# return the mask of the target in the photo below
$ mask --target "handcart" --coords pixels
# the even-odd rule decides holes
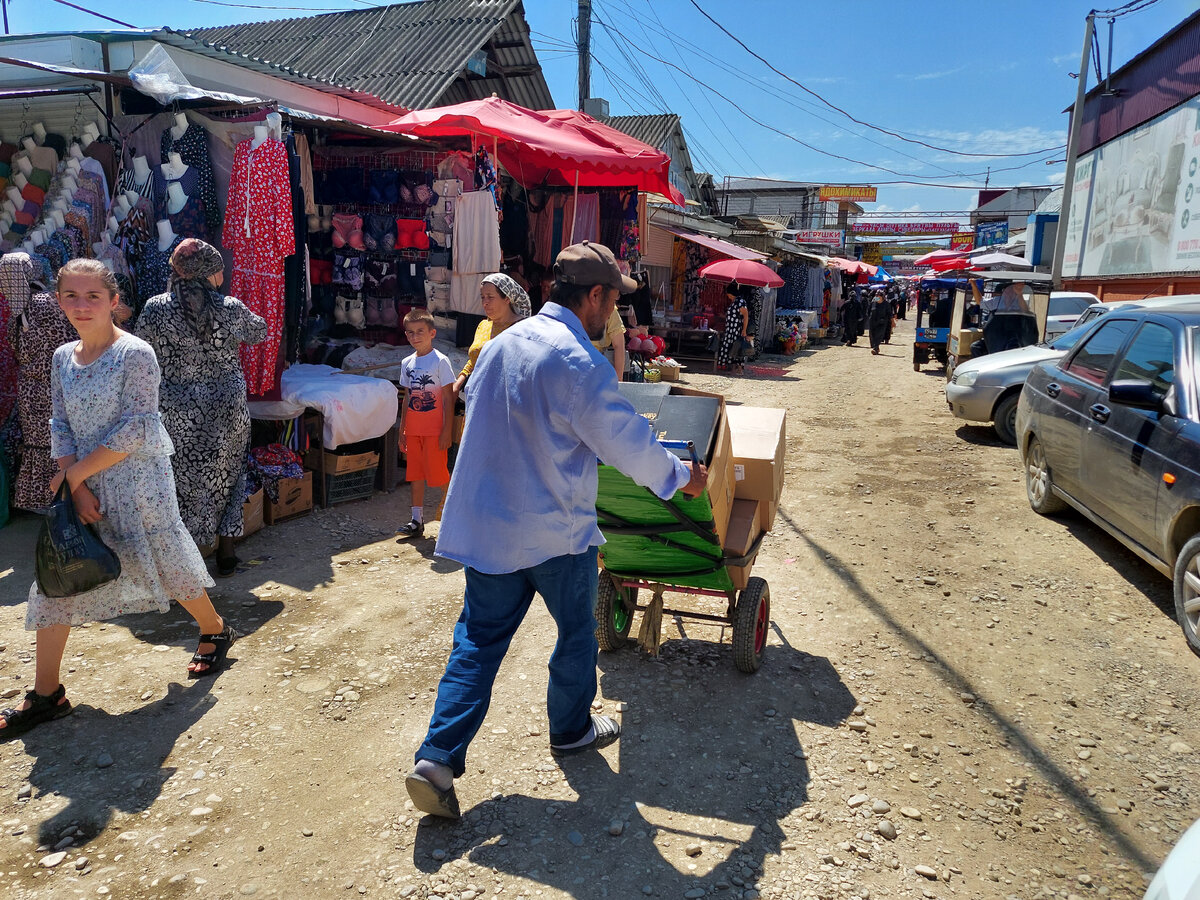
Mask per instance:
[[[628,638],[635,612],[643,612],[642,634],[656,650],[662,614],[731,626],[735,666],[745,673],[756,673],[762,662],[770,621],[770,595],[768,583],[760,577],[747,577],[766,531],[756,535],[745,552],[732,556],[721,547],[708,490],[693,498],[680,493],[668,500],[661,499],[614,468],[601,465],[599,471],[597,509],[599,526],[607,541],[600,549],[602,564],[595,608],[599,649],[606,651],[617,650]],[[663,595],[669,593],[725,599],[724,614],[664,607]],[[688,449],[695,465],[698,461],[692,442],[661,441],[669,449]],[[650,602],[639,603],[639,593],[646,592]]]

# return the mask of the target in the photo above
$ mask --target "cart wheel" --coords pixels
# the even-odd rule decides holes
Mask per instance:
[[[770,619],[770,596],[768,583],[760,577],[751,577],[745,590],[740,591],[734,611],[733,634],[734,662],[737,668],[744,673],[754,673],[759,669],[765,649]]]
[[[602,572],[599,577],[597,596],[595,607],[595,617],[597,621],[596,636],[600,650],[607,651],[617,650],[626,640],[633,620],[633,612],[636,607],[637,589],[618,588],[611,576]]]

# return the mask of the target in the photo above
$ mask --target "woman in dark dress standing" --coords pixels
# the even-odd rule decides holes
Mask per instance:
[[[720,369],[727,369],[732,366],[741,367],[741,351],[742,341],[746,339],[749,322],[749,306],[737,283],[732,281],[725,290],[727,304],[724,330],[717,353],[717,364]]]
[[[203,548],[217,542],[217,575],[224,577],[234,574],[238,562],[233,549],[234,538],[242,534],[246,455],[249,443],[250,421],[239,351],[241,344],[256,344],[267,338],[267,323],[234,298],[222,296],[217,290],[223,278],[224,261],[215,247],[192,237],[179,243],[170,260],[172,273],[168,292],[149,299],[138,320],[137,333],[154,348],[162,373],[160,404],[163,422],[176,448],[174,472],[181,517],[193,539]]]
[[[872,355],[880,354],[880,346],[888,336],[891,327],[892,307],[881,291],[876,291],[870,304],[867,317],[868,321],[869,337]]]

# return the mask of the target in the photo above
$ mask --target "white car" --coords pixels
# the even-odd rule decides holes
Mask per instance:
[[[1194,900],[1200,896],[1200,820],[1197,820],[1184,834],[1169,854],[1145,893],[1144,900]]]
[[[1055,291],[1050,293],[1044,339],[1047,343],[1072,328],[1081,314],[1092,305],[1099,302],[1098,298],[1091,293],[1083,292]]]

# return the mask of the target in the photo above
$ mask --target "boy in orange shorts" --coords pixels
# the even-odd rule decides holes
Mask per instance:
[[[445,487],[450,481],[446,455],[451,444],[454,405],[452,391],[455,378],[449,359],[433,347],[436,331],[432,314],[426,309],[413,309],[404,316],[405,335],[415,352],[403,360],[401,382],[404,389],[404,401],[402,405],[399,449],[407,455],[406,476],[412,487],[412,519],[396,531],[403,538],[419,538],[423,536],[423,512],[425,487]]]

